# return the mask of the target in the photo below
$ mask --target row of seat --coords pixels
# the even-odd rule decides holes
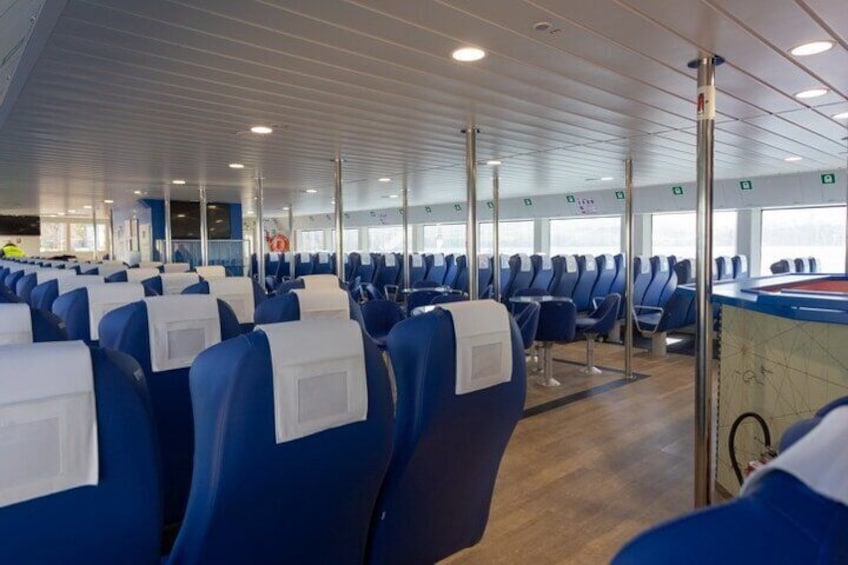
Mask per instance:
[[[820,272],[820,261],[814,257],[801,257],[794,260],[783,258],[769,266],[772,274],[799,273],[816,273]]]

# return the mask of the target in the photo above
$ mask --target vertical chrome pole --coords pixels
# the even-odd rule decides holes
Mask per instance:
[[[712,444],[714,439],[713,421],[712,328],[713,320],[711,303],[713,266],[712,251],[713,180],[715,101],[715,69],[718,58],[709,54],[689,63],[690,68],[697,68],[698,97],[697,102],[697,206],[696,289],[697,293],[696,338],[694,476],[694,507],[702,507],[712,503],[714,467]]]
[[[110,205],[109,212],[109,232],[108,247],[110,260],[115,260],[114,230],[114,216],[112,207]]]
[[[342,159],[339,157],[334,160],[335,168],[335,230],[336,234],[335,241],[336,263],[336,271],[340,280],[344,283],[345,279],[343,233],[343,205],[342,182]]]
[[[209,265],[209,236],[208,227],[207,204],[207,193],[205,185],[199,186],[200,228],[201,263],[204,267]]]
[[[171,210],[170,187],[166,185],[164,193],[164,206],[165,248],[161,258],[163,263],[172,263],[172,240],[171,217]]]
[[[633,352],[633,292],[635,272],[633,268],[634,262],[634,242],[633,233],[634,219],[633,196],[633,166],[632,157],[625,160],[625,192],[626,196],[625,205],[625,252],[626,256],[624,262],[626,278],[625,299],[625,326],[624,330],[625,354],[625,380],[633,380],[632,360]]]
[[[294,219],[293,204],[288,205],[288,220],[289,242],[289,251],[295,254],[297,245],[296,244],[296,236],[294,226]]]
[[[402,261],[403,283],[403,288],[407,289],[411,287],[410,268],[411,264],[410,253],[410,246],[408,229],[409,225],[408,218],[408,187],[406,174],[404,175],[402,189],[403,228],[403,256]]]
[[[848,273],[848,151],[846,151],[846,221],[845,244],[845,273]],[[846,143],[846,150],[848,150],[848,137],[842,138]],[[848,129],[848,125],[846,125],[846,129]],[[821,269],[821,265],[817,266]]]
[[[93,237],[93,259],[96,263],[98,260],[98,241],[97,224],[96,209],[96,205],[92,205],[92,215]]]
[[[467,210],[467,237],[466,246],[469,292],[469,299],[474,300],[478,299],[478,273],[477,250],[477,212],[476,208],[477,202],[477,177],[476,144],[477,128],[472,126],[462,131],[466,136],[466,156],[467,196],[466,202]]]
[[[256,226],[255,237],[256,243],[257,273],[258,283],[262,289],[266,288],[265,277],[266,279],[265,261],[264,257],[266,244],[264,225],[264,211],[263,207],[264,201],[264,179],[260,172],[256,179],[257,183],[256,206]]]
[[[493,230],[492,249],[494,270],[493,275],[493,299],[500,302],[501,275],[500,262],[499,233],[499,166],[495,165],[493,169],[492,202],[493,200]]]

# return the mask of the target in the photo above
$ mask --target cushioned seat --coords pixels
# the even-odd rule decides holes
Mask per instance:
[[[31,293],[35,287],[48,281],[63,278],[67,278],[77,276],[74,271],[47,268],[43,268],[24,275],[17,282],[15,288],[15,294],[25,302],[32,305]]]
[[[254,325],[254,314],[256,307],[267,299],[267,295],[254,279],[246,277],[228,277],[220,279],[205,280],[190,286],[183,290],[182,294],[210,294],[224,301],[231,307],[237,318],[243,332],[253,331]]]
[[[402,308],[396,302],[387,300],[371,300],[361,305],[361,312],[364,325],[367,334],[380,349],[385,349],[388,334],[394,326],[405,318]]]
[[[370,519],[391,453],[393,407],[388,376],[381,356],[356,323],[349,321],[313,320],[261,326],[254,333],[220,344],[200,354],[191,369],[190,382],[197,443],[191,494],[183,523],[168,562],[176,564],[240,563],[248,564],[293,563],[355,564],[364,562]]]
[[[559,264],[559,269],[561,273],[559,283],[551,288],[551,293],[555,296],[572,298],[579,276],[579,272],[577,258],[571,254],[565,256],[559,255],[552,258],[552,261]]]
[[[56,341],[67,341],[69,337],[64,322],[57,316],[48,311],[35,309],[24,303],[0,303],[0,345],[21,344]]]
[[[222,278],[226,278],[227,275],[225,267],[221,265],[211,265],[209,266],[200,266],[196,267],[195,271],[202,279],[206,280]]]
[[[97,275],[79,275],[75,276],[49,280],[35,286],[32,291],[30,297],[30,303],[34,308],[48,311],[52,311],[52,307],[54,302],[58,296],[83,287],[105,284],[104,278]]]
[[[317,252],[314,257],[313,274],[332,274],[334,271],[330,253],[324,252]]]
[[[748,259],[746,255],[737,255],[731,258],[733,275],[733,279],[743,279],[749,277]]]
[[[254,313],[255,324],[269,324],[301,320],[301,310],[300,297],[307,289],[295,289],[285,294],[272,297],[258,305]],[[362,323],[362,316],[360,306],[344,291],[339,289],[338,292],[345,296],[338,300],[347,300],[347,309],[349,317]],[[307,291],[311,292],[328,292],[326,291]]]
[[[595,340],[598,336],[607,335],[614,328],[621,298],[619,294],[609,294],[588,317],[577,317],[575,324],[577,332],[585,337],[587,342],[587,362],[583,372],[587,374],[601,374],[601,370],[594,366],[594,348]]]
[[[425,279],[426,278],[428,266],[423,255],[419,253],[412,253],[409,257],[409,274],[410,272],[409,283],[413,288],[417,282]]]
[[[598,277],[597,264],[593,255],[582,255],[577,258],[578,276],[577,281],[571,296],[579,313],[591,310],[593,307],[592,298],[592,290]]]
[[[52,312],[65,322],[70,339],[75,340],[82,340],[89,344],[96,344],[99,339],[99,325],[103,317],[110,311],[120,307],[143,299],[145,295],[144,287],[138,283],[110,283],[79,288],[58,296],[53,303]]]
[[[531,260],[534,272],[534,276],[530,288],[539,289],[546,291],[559,282],[555,280],[556,269],[551,258],[546,256],[536,254],[531,256]]]
[[[151,296],[162,295],[176,295],[180,294],[188,287],[201,281],[196,273],[185,272],[183,273],[163,273],[159,276],[144,280],[142,283]]]
[[[301,252],[294,255],[294,277],[297,278],[304,276],[313,274],[314,270],[314,263],[312,255],[306,252]]]

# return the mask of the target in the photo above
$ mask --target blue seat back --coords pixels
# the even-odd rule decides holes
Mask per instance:
[[[97,485],[65,490],[0,508],[0,562],[11,563],[61,564],[68,563],[148,565],[159,561],[161,538],[161,493],[156,436],[144,382],[137,364],[130,357],[114,351],[91,349],[95,411],[97,422],[97,439],[99,475]],[[33,345],[33,355],[48,344]],[[9,382],[6,374],[0,381]]]
[[[325,252],[317,252],[314,257],[313,274],[334,274],[333,256],[329,253]]]
[[[278,444],[275,432],[275,384],[269,335],[260,330],[208,349],[197,358],[191,370],[190,381],[197,445],[191,495],[185,518],[171,555],[171,563],[363,563],[370,519],[391,452],[393,403],[385,365],[375,346],[363,335],[367,392],[367,419],[340,426]],[[294,330],[305,333],[312,322],[293,322]]]
[[[616,278],[616,267],[614,258],[612,254],[603,254],[596,257],[597,274],[597,278],[590,294],[592,298],[602,298],[611,292],[612,285]]]
[[[676,259],[672,256],[667,257],[669,273],[669,278],[661,293],[660,298],[659,306],[664,307],[676,289],[678,284],[678,281],[675,268],[676,264]]]
[[[201,294],[206,295],[210,294],[210,288],[209,281],[204,280],[188,287],[183,290],[182,294]],[[250,279],[253,289],[254,310],[259,307],[262,303],[268,300],[268,296],[255,280]],[[240,322],[242,333],[246,332],[253,331],[255,323],[251,322]],[[233,312],[238,316],[237,312]]]
[[[294,255],[294,278],[313,274],[314,270],[314,262],[313,257],[310,253],[304,252],[300,252]]]
[[[523,346],[525,350],[529,349],[534,343],[538,330],[540,318],[541,305],[538,303],[529,303],[523,305],[524,307],[514,317],[515,322],[519,329]],[[532,289],[523,289],[525,291]]]
[[[443,282],[444,286],[455,288],[456,281],[458,276],[458,268],[456,258],[452,253],[445,256],[447,268]]]
[[[58,296],[54,301],[52,307],[52,313],[59,317],[65,324],[70,340],[81,340],[90,345],[96,345],[98,341],[97,328],[92,328],[89,304],[89,288],[83,287]],[[128,285],[133,283],[112,283],[112,285],[122,284]],[[141,296],[137,297],[140,299],[145,293],[142,286]]]
[[[691,259],[683,259],[675,264],[674,271],[677,277],[677,281],[678,285],[682,285],[691,284],[695,282],[693,269]]]
[[[391,253],[385,253],[377,257],[377,268],[374,280],[374,284],[381,293],[385,294],[385,285],[397,285],[401,272],[401,263],[397,254]]]
[[[451,286],[455,289],[468,294],[468,267],[466,255],[458,255],[455,257],[456,271],[456,278]]]
[[[392,327],[404,319],[405,316],[401,307],[398,303],[392,301],[379,299],[366,301],[360,307],[364,327],[368,335],[381,347],[385,345],[385,339]]]
[[[483,297],[486,293],[493,283],[494,271],[494,264],[495,258],[487,254],[479,254],[477,263],[478,275],[478,297]],[[466,262],[466,271],[469,267]]]
[[[651,280],[639,305],[658,307],[662,306],[660,302],[663,290],[669,281],[671,275],[668,261],[666,256],[654,256],[650,258]]]
[[[559,264],[559,268],[561,272],[559,283],[552,288],[552,294],[556,296],[565,297],[572,297],[579,278],[579,270],[576,256],[572,255],[559,255],[553,257],[553,261]]]
[[[821,268],[819,260],[815,257],[809,257],[810,271],[810,272],[815,273],[819,273]]]
[[[590,326],[584,326],[579,329],[585,334],[591,334],[606,335],[612,330],[617,319],[621,300],[621,296],[616,294],[608,294],[594,311],[590,314],[590,318],[595,320],[594,324]]]
[[[24,270],[18,270],[16,271],[12,271],[8,274],[4,280],[4,283],[7,289],[8,289],[12,292],[16,292],[16,287],[18,280],[24,276]]]
[[[811,270],[809,258],[803,257],[794,259],[795,272],[802,273],[807,273],[811,272]]]
[[[619,294],[623,296],[625,294],[627,270],[627,262],[625,254],[621,253],[615,255],[613,259],[614,261],[616,272],[613,282],[610,286],[609,292]]]
[[[352,272],[351,281],[359,278],[361,283],[367,283],[372,281],[375,272],[374,263],[370,254],[366,253],[353,252],[349,254],[352,267]]]
[[[269,324],[293,321],[299,321],[301,318],[299,301],[296,294],[292,293],[288,293],[271,297],[257,306],[254,316],[255,324]],[[362,316],[360,306],[349,296],[349,304],[350,318],[362,323]]]
[[[164,519],[165,524],[175,523],[182,519],[190,485],[194,442],[191,400],[188,383],[189,367],[154,372],[152,368],[147,304],[143,300],[113,310],[104,316],[100,325],[100,343],[102,347],[122,352],[133,358],[141,367],[145,376],[158,436],[163,481]],[[235,313],[221,300],[217,300],[221,341],[242,335]],[[183,297],[161,297],[173,300]]]
[[[476,542],[482,537],[488,518],[491,497],[501,458],[515,426],[523,411],[526,383],[523,343],[515,322],[510,318],[512,372],[510,381],[465,394],[457,394],[457,353],[452,313],[445,308],[482,307],[472,302],[447,305],[428,314],[407,319],[396,326],[389,335],[388,348],[397,382],[396,430],[393,455],[374,514],[368,561],[372,563],[408,563],[412,555],[416,563],[434,563]],[[438,477],[438,487],[433,487],[434,477]]]
[[[425,260],[428,265],[427,275],[426,275],[425,280],[432,281],[438,285],[442,285],[446,276],[448,267],[444,253],[435,253],[433,254],[425,254]]]
[[[665,305],[662,315],[656,329],[657,332],[670,332],[692,324],[695,321],[689,322],[688,317],[694,301],[695,293],[679,290],[675,290]]]
[[[634,282],[633,287],[634,291],[633,302],[634,305],[642,305],[644,300],[644,296],[652,280],[652,274],[650,261],[648,257],[644,256],[636,256],[634,259]]]
[[[745,279],[749,277],[749,269],[747,256],[743,255],[737,255],[732,258],[733,279]]]
[[[771,274],[779,274],[790,273],[795,272],[794,262],[787,259],[782,259],[770,265]]]
[[[426,279],[428,267],[425,256],[419,253],[412,253],[409,258],[410,278],[409,282],[411,286],[414,286],[416,282]]]
[[[718,280],[729,280],[733,279],[733,267],[732,258],[728,256],[721,256],[716,259],[716,266],[717,272],[716,276]]]
[[[530,288],[539,289],[549,291],[554,283],[554,277],[556,270],[554,263],[550,257],[536,254],[530,257],[533,265],[534,275]]]
[[[593,255],[582,255],[577,258],[578,270],[578,279],[572,295],[575,306],[579,312],[587,311],[592,308],[592,290],[598,277],[597,264]]]

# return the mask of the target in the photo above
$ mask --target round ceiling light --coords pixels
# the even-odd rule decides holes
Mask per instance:
[[[485,51],[476,47],[463,47],[453,51],[451,55],[454,60],[462,62],[474,62],[483,59],[486,55]]]
[[[801,44],[789,50],[790,54],[800,57],[814,55],[828,51],[834,47],[834,42],[830,40],[819,40]]]
[[[614,177],[610,176],[605,176],[600,178],[601,181],[610,181],[614,180]]]
[[[231,163],[227,166],[232,169],[244,169],[244,164],[240,163]]]
[[[489,166],[498,166],[502,164],[502,161],[493,159],[494,160],[489,160],[485,163]]]
[[[380,182],[386,183],[391,182],[391,178],[389,177],[382,177],[377,180]]]
[[[90,205],[84,205],[83,208],[89,210],[93,209],[92,208],[92,206]]]
[[[798,99],[809,99],[819,97],[826,95],[830,91],[826,88],[813,88],[796,93],[795,96]]]
[[[268,126],[258,125],[250,127],[250,131],[255,134],[265,135],[273,133],[273,128]]]
[[[388,197],[388,198],[393,199],[397,199],[399,196],[396,194],[390,194]]]
[[[114,200],[110,199],[106,199],[102,201],[104,202],[102,203],[107,204],[113,204],[114,202]]]
[[[841,112],[833,115],[832,118],[836,120],[848,120],[848,111],[844,112]]]
[[[784,161],[789,162],[797,162],[803,160],[803,158],[799,156],[789,156],[784,158]]]
[[[186,181],[182,179],[174,179],[170,182],[175,185],[185,185],[186,183]]]
[[[305,190],[305,193],[312,194],[314,194],[318,192],[318,190],[314,189],[309,189]]]

